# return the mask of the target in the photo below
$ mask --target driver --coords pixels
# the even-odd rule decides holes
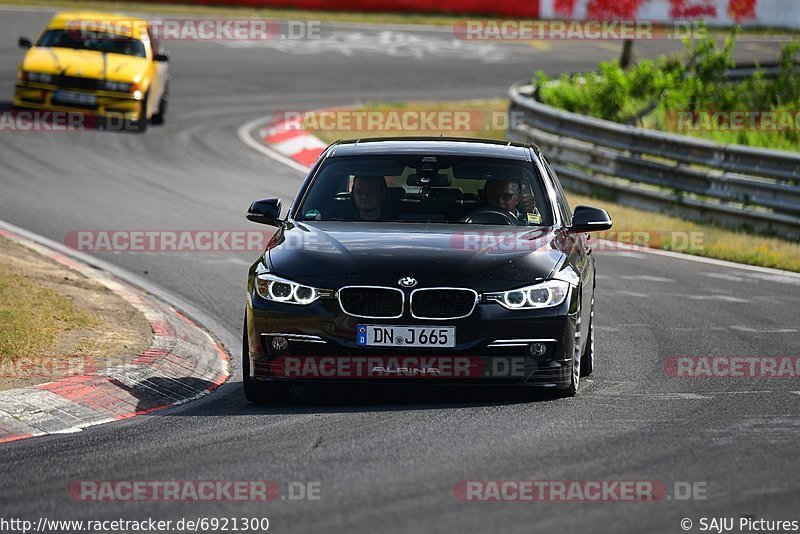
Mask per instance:
[[[352,195],[360,220],[365,221],[375,221],[388,218],[383,205],[386,198],[387,185],[384,176],[365,175],[361,175],[354,178],[352,186]]]
[[[487,180],[485,187],[485,198],[488,207],[506,210],[517,218],[522,225],[527,224],[527,219],[526,215],[518,210],[521,188],[519,182],[512,180]]]

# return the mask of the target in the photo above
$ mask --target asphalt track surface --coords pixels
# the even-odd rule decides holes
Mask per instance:
[[[664,370],[664,361],[675,355],[790,356],[798,354],[800,278],[640,252],[598,252],[597,369],[575,399],[530,398],[505,392],[313,389],[300,391],[295,406],[276,408],[249,406],[242,397],[238,357],[247,266],[257,253],[97,254],[102,258],[182,298],[220,324],[215,331],[234,355],[234,377],[213,394],[183,407],[65,435],[55,435],[0,446],[0,517],[30,519],[170,519],[206,517],[268,517],[277,532],[325,531],[680,532],[681,518],[722,517],[796,520],[800,480],[796,446],[800,439],[800,385],[793,379],[673,379]],[[488,50],[468,49],[440,31],[381,36],[379,30],[348,28],[350,45],[332,43],[299,49],[239,48],[213,43],[172,42],[172,97],[167,123],[142,135],[101,132],[63,133],[0,133],[0,218],[58,241],[74,229],[253,229],[242,215],[252,199],[273,196],[291,199],[302,176],[245,145],[236,135],[241,124],[275,112],[357,102],[502,96],[508,86],[539,68],[551,73],[590,67],[617,54],[617,43],[502,44]],[[65,491],[71,480],[231,480],[320,481],[320,501],[257,503],[75,503]],[[457,481],[486,479],[587,480],[659,480],[671,491],[675,481],[706,483],[706,501],[630,502],[461,503],[452,494]],[[47,19],[47,12],[0,11],[0,99],[10,100],[16,66],[23,53],[15,47],[16,35],[35,35]],[[741,58],[774,58],[775,44],[751,41],[740,47]],[[637,44],[640,55],[678,47],[675,42]]]

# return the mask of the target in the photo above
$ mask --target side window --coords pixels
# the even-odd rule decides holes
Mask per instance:
[[[555,172],[550,163],[544,156],[540,155],[545,167],[549,174],[557,193],[557,197],[558,207],[565,222],[569,226],[572,222],[572,211],[567,201],[566,197],[556,173]]]
[[[160,45],[159,41],[155,38],[154,33],[152,27],[148,24],[147,31],[149,37],[153,55],[154,56],[160,53]]]

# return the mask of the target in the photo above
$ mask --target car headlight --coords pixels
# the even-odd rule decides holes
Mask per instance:
[[[263,298],[271,301],[302,305],[308,305],[320,298],[325,291],[293,282],[268,273],[256,275],[256,291]]]
[[[39,83],[52,83],[52,75],[43,73],[33,72],[27,72],[27,78],[28,82]]]
[[[502,292],[488,293],[484,294],[485,300],[495,302],[510,310],[529,309],[537,309],[557,306],[564,302],[569,291],[570,284],[564,281],[558,280],[549,280],[538,284],[508,291]]]
[[[105,80],[102,84],[102,89],[109,91],[120,92],[131,92],[132,86],[134,84],[123,82],[118,82]]]

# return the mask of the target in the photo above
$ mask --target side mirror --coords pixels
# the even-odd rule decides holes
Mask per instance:
[[[253,222],[279,227],[283,226],[283,222],[279,219],[282,206],[282,199],[273,198],[255,201],[251,204],[246,215],[247,219]]]
[[[608,213],[604,209],[583,205],[577,205],[574,210],[572,224],[568,229],[573,232],[587,232],[608,230],[612,228],[612,221]]]
[[[154,61],[159,62],[165,62],[169,61],[170,57],[170,56],[169,52],[164,51],[166,52],[159,53],[154,55]]]
[[[19,47],[24,49],[28,49],[32,48],[33,44],[31,40],[29,38],[25,37],[20,37],[18,41],[18,45]]]

